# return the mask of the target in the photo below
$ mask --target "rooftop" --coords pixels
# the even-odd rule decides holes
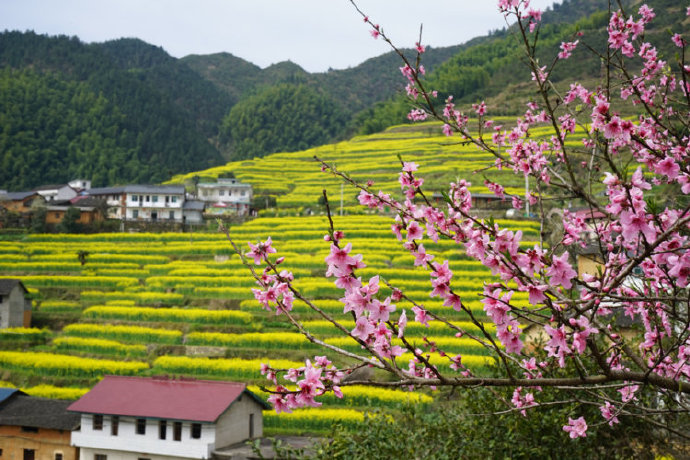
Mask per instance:
[[[0,406],[0,425],[21,426],[26,426],[59,430],[72,430],[77,428],[80,423],[80,415],[68,412],[67,408],[71,402],[69,401],[38,398],[22,394],[15,394]]]
[[[8,295],[16,286],[20,286],[25,293],[29,293],[25,287],[22,282],[18,279],[6,278],[0,278],[0,295]]]
[[[198,380],[179,380],[164,378],[150,378],[119,376],[106,376],[80,399],[68,407],[69,411],[114,415],[207,422],[214,422],[237,399],[244,393],[253,398],[266,409],[266,404],[247,389],[244,383]]]

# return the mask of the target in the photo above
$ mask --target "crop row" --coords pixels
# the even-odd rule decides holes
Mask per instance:
[[[192,309],[172,308],[160,308],[117,306],[95,306],[87,309],[83,312],[83,318],[95,320],[106,320],[113,319],[129,321],[164,322],[177,322],[222,325],[249,325],[253,319],[252,315],[246,312],[231,310],[211,310],[196,308]]]
[[[108,374],[133,375],[148,368],[147,363],[132,361],[120,361],[85,358],[73,356],[39,352],[28,352],[0,351],[0,367],[13,371],[25,372],[45,376],[72,377],[83,377],[92,378]]]
[[[127,325],[95,324],[82,323],[76,323],[65,326],[63,330],[64,334],[71,336],[81,337],[102,338],[127,342],[167,344],[180,344],[182,341],[182,332],[177,330],[173,330]]]

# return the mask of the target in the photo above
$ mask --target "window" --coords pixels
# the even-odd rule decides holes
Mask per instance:
[[[241,190],[241,196],[245,196],[246,191],[245,193],[244,189],[242,192]]]
[[[221,190],[223,189],[219,190],[219,196],[224,196],[225,194],[225,190]]]
[[[196,439],[202,438],[201,437],[201,424],[197,423],[192,423],[191,428],[191,438]]]
[[[163,440],[166,439],[167,435],[167,421],[165,420],[160,420],[159,423],[159,438]]]
[[[146,433],[146,419],[140,418],[136,420],[136,434],[143,435]]]
[[[21,429],[22,432],[34,433],[38,433],[38,427],[28,426],[22,426]]]
[[[203,196],[207,197],[209,195],[209,191],[207,190],[203,190]]]
[[[54,460],[63,460],[63,453],[59,452],[56,452],[54,455]]]
[[[54,215],[55,213],[55,218],[60,218],[61,216],[59,212],[55,212]]]
[[[177,201],[177,196],[171,196],[171,201],[172,203],[176,203]]]
[[[138,200],[138,196],[136,195],[132,195],[131,197],[131,201],[133,202],[137,202]]]
[[[158,201],[158,197],[159,196],[156,195],[152,196],[152,201],[153,203],[157,203]]]
[[[169,196],[165,196],[165,201],[166,205],[168,202],[169,204],[170,198]]]
[[[146,195],[145,200],[146,202],[150,202],[150,195]]]
[[[33,449],[23,449],[23,460],[35,460],[35,450]]]
[[[103,415],[99,414],[95,414],[93,415],[92,424],[92,429],[95,430],[102,430],[103,428]]]
[[[94,454],[94,460],[107,460],[107,455],[103,454]]]
[[[117,436],[119,431],[119,416],[112,416],[111,419],[111,435],[113,436]]]
[[[133,210],[132,213],[132,218],[137,219],[139,215],[138,210]]]
[[[173,425],[173,440],[176,441],[181,441],[182,435],[182,422],[174,422]]]
[[[169,211],[169,218],[170,220],[174,220],[175,218],[175,212],[173,211]]]
[[[254,414],[252,413],[250,414],[249,415],[249,437],[250,439],[254,438]]]

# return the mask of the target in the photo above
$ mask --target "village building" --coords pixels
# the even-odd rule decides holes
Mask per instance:
[[[189,223],[193,224],[200,223],[204,223],[203,214],[205,210],[206,204],[205,202],[197,200],[186,200],[183,206],[183,219],[185,223]]]
[[[233,178],[218,178],[217,182],[213,183],[201,183],[197,184],[199,199],[207,203],[206,208],[206,213],[213,215],[223,215],[228,214],[241,216],[245,216],[249,214],[253,195],[252,188],[250,184],[243,183]]]
[[[8,211],[23,214],[30,213],[34,208],[45,205],[45,198],[35,191],[29,191],[27,192],[12,192],[0,195],[0,206]]]
[[[185,190],[184,186],[169,185],[129,185],[125,187],[126,196],[124,213],[126,221],[152,221],[183,222],[183,207],[185,199]]]
[[[104,217],[101,210],[101,200],[94,197],[80,195],[67,202],[68,203],[51,205],[46,206],[46,224],[59,224],[63,220],[66,213],[71,206],[78,209],[80,213],[79,217],[75,222],[83,225],[90,225],[98,221],[102,221]]]
[[[82,192],[91,189],[91,181],[87,179],[74,179],[67,184],[74,189],[79,192]]]
[[[61,184],[59,185],[45,185],[38,187],[33,190],[43,197],[47,203],[68,201],[77,196],[78,194],[76,190],[67,184]]]
[[[107,213],[106,217],[110,219],[116,219],[120,220],[124,218],[124,211],[126,208],[126,194],[124,185],[117,187],[91,188],[85,191],[88,196],[105,201],[107,209]]]
[[[71,432],[79,427],[80,415],[66,411],[70,401],[48,399],[32,397],[16,389],[8,388],[0,388],[0,458],[23,460],[75,460],[79,458],[78,448],[71,445]]]
[[[262,410],[268,409],[268,405],[247,389],[245,384],[220,381],[112,376],[106,376],[86,394],[67,409],[81,414],[81,428],[72,434],[72,444],[80,449],[81,460],[133,460],[148,458],[172,460],[179,459],[210,459],[214,450],[261,436],[263,432]]]
[[[31,301],[28,296],[28,291],[20,280],[8,278],[0,278],[0,328],[23,327],[30,327],[31,321]]]

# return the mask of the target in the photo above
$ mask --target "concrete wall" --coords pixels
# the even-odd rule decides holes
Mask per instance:
[[[0,328],[17,327],[25,327],[25,301],[24,292],[18,285],[10,291],[9,296],[3,296],[2,302],[0,302]]]
[[[250,430],[249,426],[250,414],[253,414],[253,437],[257,438],[263,435],[262,407],[252,398],[245,394],[233,402],[233,403],[219,418],[216,427],[216,447],[220,448],[241,442],[250,438]]]
[[[102,453],[108,455],[108,460],[147,458],[153,459],[186,458],[192,458],[196,459],[209,458],[215,446],[215,430],[213,425],[208,423],[201,424],[202,428],[201,436],[198,440],[191,437],[191,422],[183,420],[181,441],[173,440],[173,420],[167,420],[166,439],[159,439],[159,419],[146,419],[146,431],[143,435],[135,433],[136,421],[135,417],[119,417],[118,435],[111,435],[112,417],[107,415],[103,416],[103,430],[93,430],[93,416],[89,414],[82,414],[80,430],[72,432],[72,442],[82,450],[81,459],[86,460],[93,460],[96,453]],[[121,452],[112,457],[104,451]]]
[[[64,460],[76,460],[79,456],[78,449],[70,445],[70,431],[55,430],[39,428],[37,433],[33,433],[24,431],[18,426],[0,426],[0,449],[2,449],[2,459],[15,460],[22,460],[24,457],[24,449],[30,449],[34,450],[35,460],[55,460],[55,453],[62,453]]]

